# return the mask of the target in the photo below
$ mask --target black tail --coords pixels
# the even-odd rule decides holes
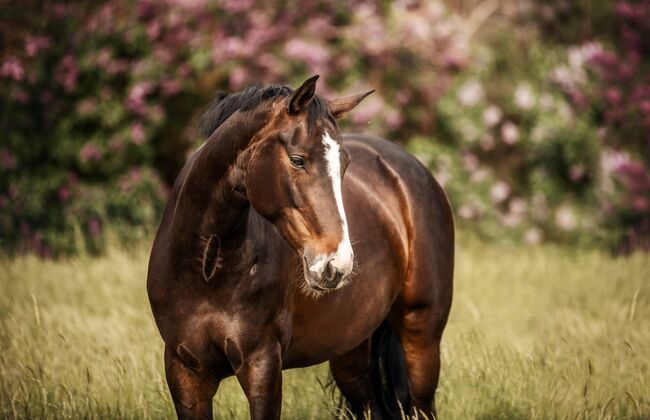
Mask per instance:
[[[379,410],[382,419],[400,419],[402,413],[409,414],[411,410],[411,405],[406,366],[403,351],[399,339],[390,326],[385,320],[373,334],[371,341],[371,359],[370,378],[373,396],[374,408]]]

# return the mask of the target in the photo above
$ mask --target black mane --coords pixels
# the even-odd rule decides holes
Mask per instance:
[[[229,117],[238,110],[246,111],[254,108],[261,103],[269,99],[281,96],[286,97],[295,91],[291,88],[283,85],[270,85],[266,86],[256,85],[251,85],[238,92],[228,94],[218,91],[207,110],[200,119],[199,128],[201,134],[207,138]],[[324,116],[333,122],[334,120],[325,101],[315,95],[308,106],[310,128],[318,117]]]

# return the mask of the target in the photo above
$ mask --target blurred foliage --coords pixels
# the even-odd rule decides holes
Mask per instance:
[[[323,0],[265,2],[256,0],[172,0],[32,1],[4,4],[0,13],[0,107],[0,247],[6,250],[35,251],[43,255],[102,250],[106,227],[114,228],[126,242],[156,227],[169,187],[189,152],[200,142],[195,121],[215,89],[235,90],[254,82],[295,84],[310,74],[322,75],[318,93],[327,97],[375,88],[379,91],[364,102],[345,125],[346,129],[371,131],[407,145],[433,170],[448,190],[460,224],[489,237],[536,242],[547,240],[604,245],[620,250],[650,247],[650,180],[649,165],[650,88],[648,43],[650,39],[650,1],[616,2],[525,1],[335,2]]]

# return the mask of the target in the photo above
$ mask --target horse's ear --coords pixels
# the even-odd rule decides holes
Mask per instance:
[[[328,101],[329,108],[333,116],[338,119],[343,116],[349,111],[356,107],[363,99],[374,92],[374,89],[367,92],[361,94],[349,96]]]
[[[299,88],[295,90],[290,99],[288,107],[289,114],[294,115],[300,113],[309,103],[313,97],[315,92],[315,86],[318,79],[320,75],[316,75],[305,80]]]

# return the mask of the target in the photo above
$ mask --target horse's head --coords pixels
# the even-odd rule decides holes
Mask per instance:
[[[272,223],[290,246],[301,256],[305,281],[313,291],[324,291],[341,287],[352,271],[354,259],[342,195],[342,179],[351,157],[341,142],[341,136],[336,119],[356,106],[369,92],[359,95],[330,101],[326,101],[314,95],[317,75],[305,81],[297,90],[286,96],[282,96],[272,102],[270,122],[254,137],[246,165],[245,188],[250,202],[255,210]]]

